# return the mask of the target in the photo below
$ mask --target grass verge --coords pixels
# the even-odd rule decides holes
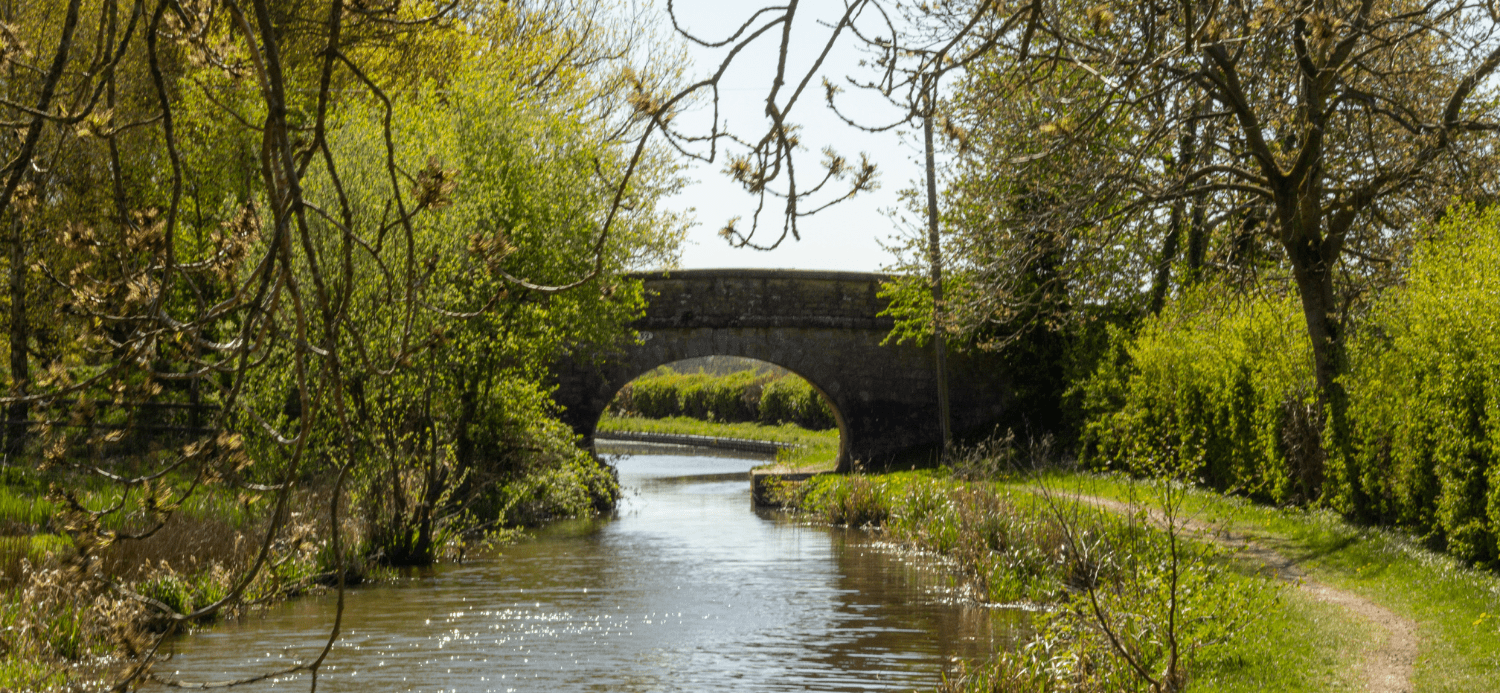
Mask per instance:
[[[1054,503],[1013,484],[958,479],[944,469],[868,476],[827,476],[784,488],[782,501],[825,522],[874,528],[894,541],[949,556],[968,594],[979,601],[995,603],[1027,602],[1048,607],[1036,617],[1033,641],[1019,650],[998,653],[992,662],[967,662],[945,682],[944,691],[1133,691],[1150,689],[1111,645],[1089,600],[1096,597],[1126,648],[1152,671],[1161,672],[1170,654],[1163,646],[1165,629],[1172,628],[1185,658],[1186,682],[1196,691],[1357,691],[1363,685],[1355,666],[1368,635],[1364,625],[1334,606],[1323,604],[1275,579],[1238,566],[1224,550],[1174,537],[1132,519],[1054,498]],[[1175,601],[1179,608],[1174,617],[1166,605]]]
[[[1415,690],[1485,693],[1500,690],[1500,576],[1464,565],[1452,557],[1426,550],[1410,538],[1389,530],[1353,526],[1329,511],[1272,508],[1202,490],[1188,490],[1183,507],[1201,520],[1244,534],[1294,560],[1312,579],[1358,594],[1418,623],[1420,641],[1414,682]],[[1083,494],[1125,501],[1142,483],[1122,476],[1075,473],[1054,476],[1049,480],[1058,488]]]
[[[794,424],[767,425],[750,422],[736,423],[715,423],[687,417],[654,418],[636,417],[623,417],[606,413],[599,422],[597,430],[602,434],[613,431],[675,434],[760,440],[799,446],[778,453],[775,465],[788,471],[832,471],[836,465],[840,442],[838,429],[818,431],[806,429]]]
[[[169,624],[160,612],[124,594],[116,585],[185,613],[222,599],[252,561],[259,534],[266,527],[271,499],[255,494],[238,494],[222,486],[200,487],[179,504],[174,503],[190,485],[166,480],[122,497],[123,488],[63,473],[11,467],[0,473],[0,691],[93,690],[124,671]],[[322,508],[315,494],[301,493],[293,496],[294,519],[281,534],[290,548],[249,584],[243,596],[248,604],[283,598],[318,588],[319,574],[327,571]],[[87,520],[88,512],[72,511],[64,491],[86,511],[119,508],[95,525]],[[232,609],[188,625],[200,626],[237,611]],[[160,512],[162,499],[172,499],[176,508],[168,515]],[[108,538],[113,531],[143,535],[132,539]]]

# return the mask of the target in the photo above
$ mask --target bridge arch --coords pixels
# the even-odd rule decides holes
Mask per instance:
[[[682,270],[639,274],[649,295],[646,314],[631,325],[640,335],[634,343],[610,349],[581,346],[552,365],[555,398],[564,420],[590,444],[600,416],[618,391],[634,378],[660,365],[696,357],[720,355],[750,358],[781,366],[807,379],[832,405],[841,432],[840,470],[850,470],[856,462],[880,468],[911,449],[934,448],[941,442],[932,348],[883,343],[894,322],[881,314],[889,304],[879,296],[879,286],[890,278],[881,274],[784,270]],[[1010,397],[1008,379],[993,358],[950,353],[950,397],[955,431],[981,428],[1003,417]]]

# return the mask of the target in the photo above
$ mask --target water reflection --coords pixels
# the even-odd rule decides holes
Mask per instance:
[[[344,636],[320,679],[319,691],[696,691],[716,687],[753,691],[836,691],[907,690],[932,686],[949,656],[982,657],[1007,643],[1019,625],[1016,614],[954,604],[945,572],[929,559],[913,560],[859,532],[808,526],[773,513],[751,511],[745,473],[755,460],[697,455],[636,454],[617,460],[628,497],[613,521],[558,523],[497,557],[437,570],[396,584],[357,589],[349,594]],[[157,671],[196,681],[219,680],[261,672],[312,655],[326,636],[333,599],[302,599],[253,618],[178,640],[175,656]],[[306,688],[306,675],[258,684],[254,688]]]

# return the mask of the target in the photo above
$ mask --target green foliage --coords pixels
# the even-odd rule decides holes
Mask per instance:
[[[198,607],[212,602],[208,595],[201,594],[192,580],[174,572],[167,571],[137,585],[138,591],[142,596],[159,601],[179,613],[191,613]]]
[[[350,490],[368,528],[366,549],[390,564],[430,563],[455,533],[511,520],[502,514],[515,507],[524,519],[609,508],[616,494],[611,480],[580,458],[570,432],[561,427],[542,383],[553,357],[580,344],[611,344],[628,337],[625,326],[644,306],[640,282],[622,275],[632,263],[660,258],[672,251],[674,221],[653,206],[672,169],[655,165],[626,192],[631,208],[619,215],[598,276],[571,291],[545,292],[517,287],[502,272],[544,285],[567,284],[592,272],[601,221],[609,211],[611,186],[625,164],[622,147],[564,96],[541,100],[496,74],[478,68],[457,74],[442,90],[421,89],[396,105],[392,117],[396,147],[388,151],[381,103],[352,104],[340,111],[330,144],[345,163],[337,180],[326,174],[308,178],[308,196],[327,209],[344,209],[358,227],[380,227],[391,212],[382,205],[390,185],[389,159],[399,170],[416,172],[411,196],[423,213],[411,226],[412,244],[391,243],[353,253],[345,348],[365,360],[341,381],[343,397],[318,418],[312,450],[339,450],[355,459]],[[283,428],[294,427],[302,414],[289,352],[249,390],[259,414]],[[337,226],[320,219],[314,222],[325,263],[348,250]],[[257,460],[275,460],[281,445],[257,432],[247,442]],[[391,273],[419,273],[423,279],[406,296],[391,294]],[[350,462],[330,457],[319,460],[323,469]],[[543,481],[566,484],[564,489],[541,490]]]
[[[1467,560],[1493,564],[1500,556],[1500,379],[1500,206],[1483,212],[1462,208],[1453,210],[1437,228],[1433,239],[1417,246],[1403,286],[1383,299],[1355,340],[1351,355],[1350,403],[1354,445],[1346,458],[1334,461],[1330,502],[1343,512],[1412,528],[1433,544]]]
[[[654,418],[685,416],[707,421],[726,422],[755,421],[762,389],[772,378],[747,370],[720,376],[703,373],[677,373],[668,367],[635,380],[621,390],[612,408],[619,412]]]
[[[522,476],[500,487],[495,494],[499,509],[497,515],[512,525],[533,526],[549,520],[593,516],[611,510],[621,494],[614,470],[596,460],[589,454],[580,451],[558,464],[551,464]]]
[[[891,513],[883,494],[884,488],[865,477],[844,477],[839,483],[818,480],[810,485],[810,489],[797,505],[801,509],[815,513],[830,523],[854,527],[879,526],[884,523]]]
[[[990,483],[957,482],[930,472],[913,472],[875,476],[816,476],[790,497],[794,506],[835,524],[878,527],[894,540],[940,552],[959,560],[959,569],[975,597],[995,603],[1023,601],[1048,602],[1055,600],[1068,582],[1068,576],[1087,569],[1082,564],[1070,564],[1061,529],[1029,494],[997,493]]]
[[[0,536],[0,591],[13,590],[20,585],[25,575],[25,565],[40,566],[51,556],[70,547],[72,542],[65,536],[49,534],[32,534],[24,536]]]
[[[683,416],[707,421],[728,423],[758,421],[769,426],[790,423],[812,430],[827,430],[837,426],[832,409],[825,398],[806,380],[794,374],[777,376],[765,375],[749,370],[722,375],[702,373],[679,373],[668,367],[635,379],[622,389],[611,406],[611,410],[621,415],[660,418]]]
[[[813,430],[824,430],[833,428],[837,425],[832,409],[822,395],[816,391],[809,382],[801,378],[789,375],[767,384],[762,392],[758,405],[758,417],[761,422],[769,424],[790,423]]]
[[[1144,324],[1134,339],[1118,329],[1111,333],[1116,355],[1102,359],[1094,376],[1079,388],[1089,418],[1084,437],[1088,463],[1100,468],[1120,465],[1130,471],[1145,472],[1162,463],[1216,489],[1237,491],[1276,502],[1308,497],[1310,487],[1288,455],[1305,453],[1295,436],[1313,404],[1311,354],[1295,297],[1288,295],[1245,296],[1217,286],[1208,285],[1190,291]]]
[[[0,383],[13,395],[62,395],[6,408],[7,418],[32,420],[29,449],[8,451],[10,463],[51,465],[56,474],[15,480],[12,465],[0,471],[0,591],[0,690],[108,688],[49,675],[51,666],[105,667],[142,654],[133,632],[163,615],[119,595],[129,588],[181,613],[204,607],[248,581],[242,605],[314,589],[338,568],[354,578],[369,556],[335,552],[331,509],[345,549],[425,563],[468,533],[499,537],[495,524],[601,512],[619,496],[612,473],[577,447],[541,384],[548,361],[577,344],[624,341],[643,301],[640,285],[623,274],[642,265],[671,266],[685,226],[656,202],[677,184],[675,162],[649,146],[620,191],[640,121],[626,99],[674,79],[674,50],[660,45],[643,57],[638,24],[607,9],[552,2],[399,3],[367,13],[316,1],[272,4],[258,40],[229,41],[242,27],[206,6],[180,7],[161,25],[112,3],[86,3],[60,92],[83,94],[79,121],[39,120],[44,136],[6,217],[14,251],[6,260],[17,289],[4,312],[12,327],[0,345],[19,354]],[[47,60],[57,41],[63,6],[29,2],[7,10],[3,58]],[[43,73],[24,71],[0,90],[26,103]],[[102,72],[79,63],[90,44],[125,53]],[[290,513],[270,519],[267,494],[257,481],[283,490]],[[279,125],[296,132],[298,154],[280,150]],[[569,284],[598,272],[571,291],[541,291],[520,286]],[[190,44],[173,40],[167,25],[193,26]],[[275,535],[265,562],[252,559],[267,530]],[[182,429],[219,428],[219,435],[196,440]],[[286,92],[278,108],[267,108],[272,83]],[[108,531],[126,528],[149,536],[113,540]],[[249,61],[246,44],[277,59]],[[144,52],[164,39],[160,64]],[[96,486],[76,469],[110,478]]]
[[[1389,290],[1357,324],[1350,348],[1350,372],[1343,382],[1349,396],[1350,441],[1347,448],[1323,452],[1321,411],[1316,401],[1310,350],[1304,332],[1300,305],[1290,296],[1243,296],[1218,286],[1189,291],[1131,337],[1119,331],[1113,336],[1123,358],[1104,359],[1094,377],[1079,387],[1091,414],[1087,440],[1090,463],[1100,468],[1118,464],[1139,472],[1167,457],[1213,488],[1238,491],[1276,502],[1318,500],[1352,517],[1409,528],[1430,544],[1466,560],[1489,564],[1500,558],[1500,336],[1500,210],[1455,209],[1415,251],[1403,285]]]
[[[1102,631],[1091,599],[1096,599],[1124,645],[1153,672],[1160,672],[1170,654],[1165,634],[1174,629],[1189,672],[1208,666],[1232,643],[1242,626],[1276,604],[1270,581],[1233,574],[1219,552],[1141,525],[1138,517],[1124,517],[1079,505],[1063,497],[1046,498],[1025,490],[1012,490],[996,484],[958,481],[942,472],[923,471],[875,476],[816,477],[788,495],[799,508],[830,522],[879,528],[889,539],[952,557],[972,596],[991,603],[1033,602],[1055,605],[1038,618],[1035,637],[1024,646],[998,653],[996,661],[958,673],[945,690],[1043,690],[1132,691],[1146,689]]]
[[[48,520],[57,513],[56,505],[35,493],[17,494],[9,484],[0,485],[0,525],[10,529],[28,530],[45,526]]]

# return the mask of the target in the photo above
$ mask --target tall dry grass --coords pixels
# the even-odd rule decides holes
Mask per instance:
[[[42,498],[31,502],[12,494],[1,494],[0,523],[10,535],[0,537],[0,691],[85,689],[116,675],[142,652],[142,648],[171,623],[166,614],[135,594],[185,614],[220,600],[253,563],[270,522],[271,499],[230,495],[214,488],[203,492],[164,517],[128,505],[110,522],[90,525],[77,515],[58,515],[55,504]],[[234,606],[213,615],[209,620],[242,613],[247,607],[318,588],[333,574],[329,538],[328,490],[299,492],[291,498],[290,519],[272,542],[273,557]],[[341,515],[345,546],[357,546],[361,540],[359,523],[345,507]],[[89,496],[82,500],[87,507],[108,507],[110,498]],[[46,533],[66,529],[68,534]]]

